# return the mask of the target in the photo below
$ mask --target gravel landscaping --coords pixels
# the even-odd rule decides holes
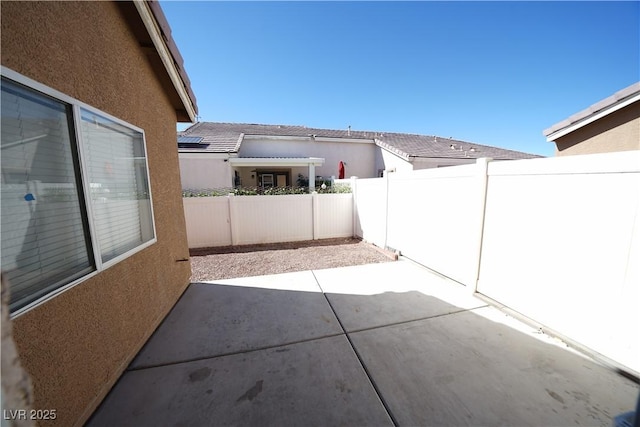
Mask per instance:
[[[191,282],[205,281],[309,270],[330,268],[392,261],[393,255],[372,245],[353,238],[341,238],[299,242],[223,247],[190,250],[192,274]]]

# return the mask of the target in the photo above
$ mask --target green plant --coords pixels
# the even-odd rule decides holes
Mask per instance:
[[[308,193],[308,188],[304,187],[271,187],[264,189],[256,187],[240,187],[236,188],[200,189],[187,189],[182,191],[183,198],[200,197],[214,197],[227,196],[231,194],[238,196],[267,195],[280,195],[303,194]],[[332,193],[351,193],[351,187],[343,184],[331,186],[330,181],[317,180],[316,191],[321,194]],[[326,188],[322,188],[323,182]]]
[[[182,196],[186,198],[191,197],[208,197],[227,196],[230,192],[234,192],[234,189],[228,188],[222,188],[218,189],[191,189],[183,190]]]

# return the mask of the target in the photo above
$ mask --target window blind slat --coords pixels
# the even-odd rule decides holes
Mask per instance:
[[[7,274],[11,287],[11,308],[25,305],[45,289],[49,289],[63,278],[74,277],[91,267],[80,202],[78,196],[72,141],[69,131],[69,113],[66,105],[18,85],[2,79],[2,208],[2,269]],[[60,188],[61,183],[68,187]]]
[[[2,151],[2,242],[1,261],[11,285],[11,311],[18,309],[103,265],[94,263],[92,242],[96,242],[103,263],[121,256],[154,238],[153,222],[143,134],[139,131],[82,107],[72,111],[70,104],[76,105],[74,99],[64,103],[44,93],[53,93],[46,88],[36,91],[2,76],[2,132],[0,144]],[[84,158],[79,158],[74,135],[78,133]],[[87,216],[84,203],[92,205],[92,218]],[[73,111],[80,111],[80,122],[73,119]],[[86,174],[82,183],[81,165]],[[74,130],[75,123],[80,123],[80,128]],[[90,229],[96,234],[90,239]],[[15,77],[21,82],[29,80]]]
[[[143,142],[142,135],[101,116],[82,110],[82,135],[87,154],[87,167],[92,188],[91,195],[100,250],[103,262],[110,260],[153,238],[152,220],[148,210],[140,210],[140,202],[144,203],[145,194],[147,193],[146,170],[136,167],[136,153],[144,151],[142,147]]]

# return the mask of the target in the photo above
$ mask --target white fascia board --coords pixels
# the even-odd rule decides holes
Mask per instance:
[[[242,132],[239,136],[234,149],[234,152],[239,152],[242,142],[245,136],[244,132],[243,134]]]
[[[161,35],[161,31],[146,1],[140,0],[134,0],[134,4],[147,30],[171,80],[187,112],[191,121],[194,122],[196,117],[195,109],[193,105],[178,71],[175,67],[173,58]]]
[[[621,102],[611,106],[585,118],[564,128],[547,135],[547,142],[552,142],[578,129],[604,117],[629,105],[640,100],[640,93],[639,93]]]
[[[287,167],[306,166],[312,164],[316,166],[321,166],[325,163],[325,158],[319,158],[311,157],[309,158],[230,158],[229,163],[235,166],[246,166],[259,167],[280,166]]]
[[[402,152],[394,147],[391,146],[381,141],[377,140],[376,141],[376,145],[382,149],[408,162],[412,162],[414,157]]]

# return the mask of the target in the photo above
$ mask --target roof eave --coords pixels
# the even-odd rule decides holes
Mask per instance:
[[[243,133],[241,133],[238,138],[238,139],[234,148],[234,152],[239,152],[243,139],[244,141],[245,134]]]
[[[378,139],[375,139],[375,144],[386,151],[399,157],[406,161],[410,162],[414,159],[411,158],[414,157],[405,152]]]
[[[622,99],[618,102],[593,113],[577,121],[560,128],[556,125],[544,130],[543,135],[547,137],[547,142],[552,142],[572,132],[619,110],[640,100],[640,91],[632,96]]]
[[[158,20],[160,17],[164,18],[160,7],[154,2],[143,0],[134,0],[133,2],[160,58],[179,97],[190,122],[195,122],[197,115],[197,106],[194,97],[187,88],[186,75],[184,77],[176,65],[175,59],[169,47],[163,38],[161,29]]]
[[[253,157],[237,157],[229,159],[230,164],[237,166],[265,167],[274,166],[282,166],[286,167],[301,166],[307,166],[311,164],[318,166],[322,166],[326,162],[324,158],[311,157],[303,158],[287,158],[269,157],[265,158]]]

